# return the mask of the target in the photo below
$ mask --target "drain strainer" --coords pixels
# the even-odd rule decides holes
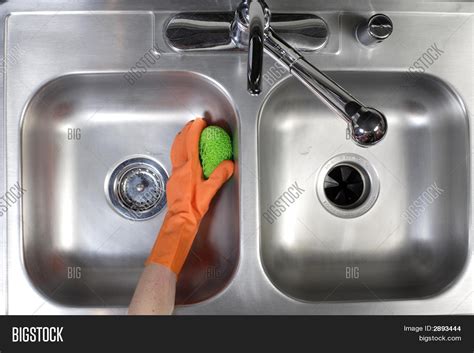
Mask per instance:
[[[121,215],[129,219],[136,220],[143,220],[151,218],[160,212],[166,206],[166,184],[168,176],[164,168],[157,162],[151,159],[143,157],[137,157],[126,160],[118,165],[110,174],[106,181],[106,188],[109,199],[114,209]]]
[[[379,181],[376,171],[366,159],[356,154],[347,153],[335,156],[322,167],[319,173],[316,187],[317,195],[324,208],[334,215],[343,218],[352,218],[357,217],[367,212],[374,204],[377,199],[379,192]]]

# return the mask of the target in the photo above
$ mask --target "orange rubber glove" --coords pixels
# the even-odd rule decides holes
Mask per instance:
[[[233,175],[234,163],[230,160],[222,161],[206,181],[204,178],[199,155],[199,139],[202,131],[207,125],[203,119],[199,118],[187,123],[183,129],[177,134],[171,149],[172,172],[166,186],[168,210],[162,226],[146,264],[154,263],[163,265],[171,269],[174,273],[179,274],[182,267],[190,250],[202,219],[209,207],[211,200],[223,184]]]

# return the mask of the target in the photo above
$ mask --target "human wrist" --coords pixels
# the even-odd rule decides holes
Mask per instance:
[[[167,212],[163,224],[158,234],[155,242],[149,256],[146,261],[146,265],[153,263],[162,265],[167,267],[177,275],[178,275],[188,255],[195,237],[199,228],[200,220],[195,215],[183,212],[177,213],[171,213]]]

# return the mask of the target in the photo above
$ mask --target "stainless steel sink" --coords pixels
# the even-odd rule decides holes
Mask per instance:
[[[23,253],[25,266],[32,283],[52,300],[70,306],[128,305],[165,212],[146,220],[135,220],[132,209],[128,220],[108,200],[109,176],[118,164],[138,156],[157,161],[170,172],[169,150],[175,135],[187,121],[199,116],[205,116],[210,123],[224,125],[237,134],[237,115],[231,102],[218,85],[207,77],[189,72],[164,71],[151,74],[133,86],[128,85],[120,74],[80,74],[63,76],[47,83],[32,97],[23,115],[21,152],[22,184],[27,191],[23,200]],[[178,282],[177,304],[191,304],[211,297],[220,291],[231,278],[238,261],[239,226],[238,221],[238,175],[220,191],[204,221]],[[219,270],[220,281],[213,280],[207,273]],[[77,276],[79,280],[65,280],[72,277]]]
[[[301,300],[320,301],[330,296],[329,300],[373,300],[369,287],[380,299],[410,298],[430,296],[444,289],[459,275],[465,264],[468,250],[469,218],[469,132],[468,117],[463,101],[445,82],[429,75],[420,76],[416,81],[407,81],[404,74],[384,72],[330,72],[331,77],[369,104],[377,104],[387,117],[389,131],[382,144],[369,148],[356,147],[344,134],[344,125],[334,117],[334,113],[313,98],[304,86],[292,79],[287,79],[273,89],[266,99],[260,112],[258,137],[260,185],[260,211],[262,216],[261,251],[263,265],[270,279],[284,293]],[[275,202],[294,182],[302,189],[294,199],[288,195],[286,208],[284,196],[276,206]],[[348,168],[337,171],[338,166],[355,167],[351,176]],[[367,176],[358,179],[356,169]],[[358,183],[360,196],[366,198],[357,202]],[[352,275],[361,280],[346,281]],[[337,293],[330,294],[338,286]]]
[[[341,3],[273,0],[270,6],[274,14],[294,13],[319,17],[326,27],[324,45],[304,54],[306,61],[316,66],[361,101],[385,113],[388,123],[387,135],[375,147],[360,148],[349,139],[344,122],[266,55],[262,61],[262,94],[256,98],[247,94],[247,51],[183,52],[172,47],[165,34],[170,19],[182,12],[234,12],[236,3],[173,1],[41,1],[42,12],[37,12],[37,2],[20,0],[1,3],[0,14],[6,25],[0,39],[5,55],[3,88],[0,160],[0,196],[17,184],[27,191],[0,216],[0,314],[125,314],[135,285],[164,216],[162,193],[153,208],[140,209],[142,220],[121,207],[137,200],[126,185],[139,172],[162,185],[170,171],[169,149],[175,135],[185,122],[200,115],[233,131],[236,173],[218,196],[204,222],[178,284],[176,314],[473,314],[474,274],[471,196],[473,192],[470,137],[472,125],[474,71],[471,30],[474,10],[470,2],[376,2],[374,9],[361,2]],[[393,23],[393,34],[375,47],[364,46],[355,39],[355,28],[376,11],[388,15]],[[433,42],[444,52],[422,75],[409,73]],[[160,57],[143,71],[144,56],[158,49]],[[276,213],[276,201],[289,203],[284,212]],[[291,38],[303,44],[298,35]]]

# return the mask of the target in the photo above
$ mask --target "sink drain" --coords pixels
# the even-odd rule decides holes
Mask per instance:
[[[318,197],[324,208],[334,215],[345,218],[352,218],[357,217],[367,212],[374,204],[378,196],[379,190],[379,182],[375,170],[365,158],[355,154],[341,154],[328,161],[321,169],[319,174],[316,188]]]
[[[151,159],[142,157],[138,157],[129,159],[119,164],[112,172],[106,181],[106,187],[109,200],[113,207],[118,213],[126,218],[134,220],[143,220],[151,218],[160,212],[166,206],[166,194],[165,189],[168,176],[162,165]]]
[[[324,184],[324,191],[328,200],[338,207],[345,209],[353,209],[365,201],[367,195],[370,188],[370,183],[365,171],[361,170],[354,166],[347,164],[339,164],[332,168],[325,177]]]

